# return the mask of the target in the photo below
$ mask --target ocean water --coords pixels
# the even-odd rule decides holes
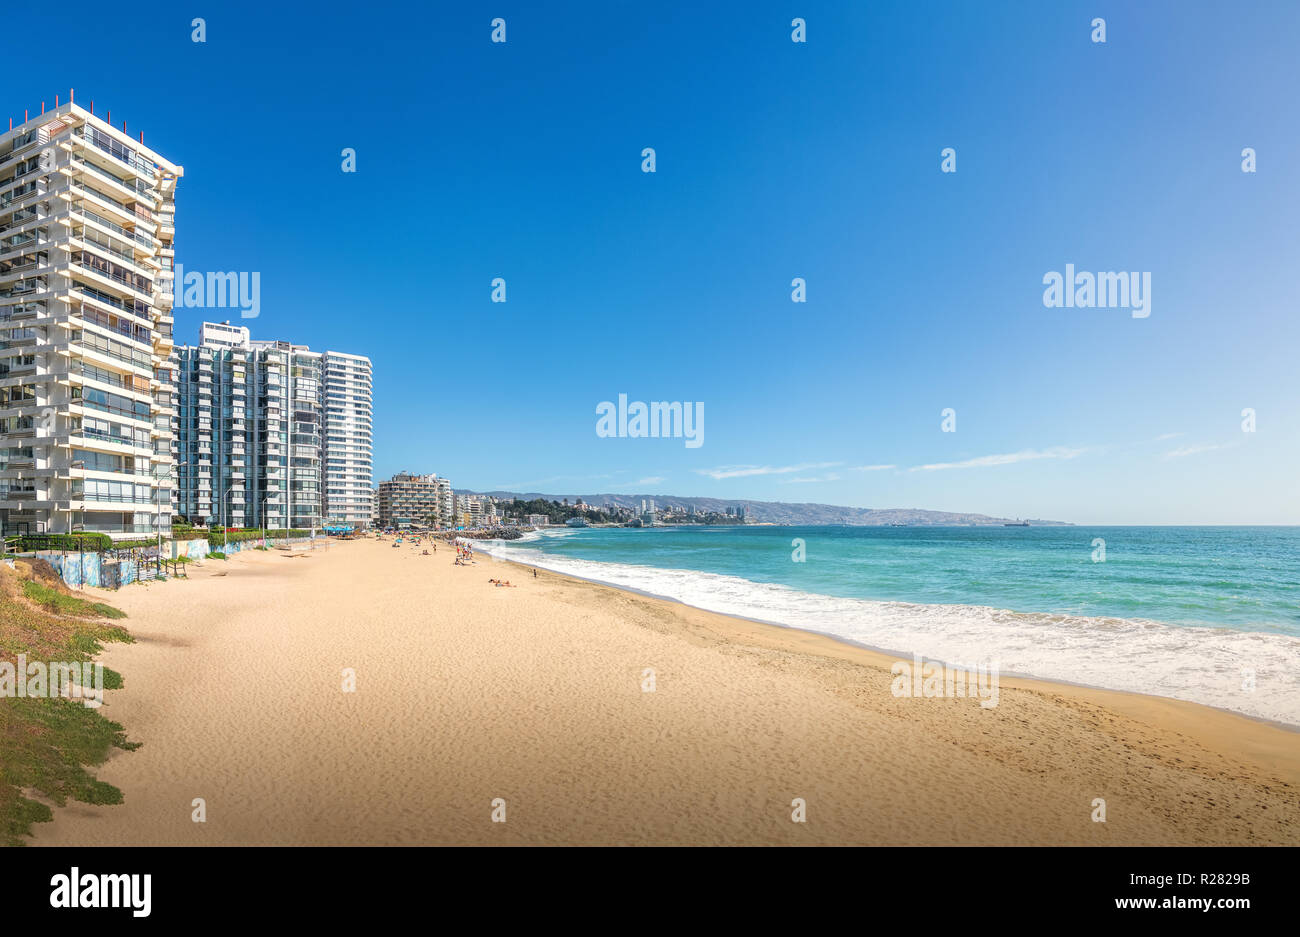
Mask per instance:
[[[1300,727],[1300,527],[1068,527],[990,528],[752,527],[566,529],[529,534],[523,541],[487,541],[482,548],[493,555],[680,601],[696,607],[823,633],[908,657],[914,653],[955,665],[996,664],[1002,672],[1194,701]],[[794,559],[799,540],[803,545],[803,562]],[[1098,540],[1104,541],[1105,561],[1099,562]]]

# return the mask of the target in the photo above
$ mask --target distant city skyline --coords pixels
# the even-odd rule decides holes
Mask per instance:
[[[997,16],[958,3],[944,10],[944,30],[926,29],[905,6],[812,5],[804,11],[764,1],[699,10],[574,4],[561,16],[532,8],[509,12],[509,42],[490,43],[491,6],[461,5],[414,21],[301,13],[239,2],[207,15],[206,43],[191,42],[187,15],[116,22],[75,3],[62,26],[74,48],[101,42],[147,47],[167,82],[149,84],[76,58],[55,69],[39,44],[17,44],[5,103],[16,119],[71,89],[186,168],[177,204],[176,267],[259,274],[258,319],[177,305],[176,336],[189,341],[200,321],[228,317],[261,333],[368,356],[376,369],[374,479],[434,470],[471,489],[613,491],[1057,518],[1080,524],[1300,524],[1300,406],[1295,375],[1300,122],[1293,41],[1300,8],[1276,3],[1268,16],[1237,17],[1209,4],[1157,3],[1106,11],[1081,3],[1016,6]],[[697,449],[679,439],[597,435],[598,405],[628,399],[703,403],[708,429]],[[1099,275],[1091,303],[1045,305],[1046,278],[1071,268]],[[1102,302],[1105,272],[1127,272],[1144,305]],[[321,71],[364,46],[384,67]],[[793,15],[807,19],[807,43],[790,42]],[[1107,42],[1090,41],[1093,17],[1107,16]],[[642,172],[644,148],[655,148],[656,172]],[[499,277],[508,301],[491,302]]]

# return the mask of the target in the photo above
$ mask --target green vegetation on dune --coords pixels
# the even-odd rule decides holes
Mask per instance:
[[[88,707],[79,699],[13,696],[11,690],[0,697],[0,845],[23,845],[33,823],[52,820],[50,807],[26,794],[31,793],[60,806],[72,799],[95,804],[121,803],[123,794],[113,786],[97,780],[86,768],[103,762],[113,747],[133,751],[138,745],[127,740],[122,726],[102,716],[100,709]],[[20,561],[13,572],[0,566],[0,660],[15,668],[20,654],[29,662],[81,664],[91,662],[107,642],[131,642],[126,630],[102,619],[125,617],[119,610],[72,595],[45,564]],[[103,688],[114,689],[122,687],[121,675],[104,668]]]
[[[121,725],[109,720],[77,700],[24,698],[0,700],[0,837],[0,845],[23,845],[33,823],[50,821],[53,813],[47,805],[23,795],[23,790],[33,790],[62,807],[71,799],[93,804],[115,804],[123,802],[120,789],[96,779],[85,767],[102,763],[112,747],[133,750],[139,745],[128,741]]]
[[[63,593],[54,588],[33,580],[27,580],[22,585],[25,597],[55,614],[79,617],[100,617],[116,619],[126,617],[124,612],[102,603],[94,603],[76,596]]]

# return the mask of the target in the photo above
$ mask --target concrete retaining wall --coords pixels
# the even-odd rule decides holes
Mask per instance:
[[[157,569],[149,562],[142,563],[130,559],[112,560],[108,554],[53,551],[38,551],[34,555],[48,562],[69,586],[119,587],[142,579],[142,565],[145,579],[153,578]],[[173,560],[183,557],[196,561],[203,561],[212,550],[206,539],[163,542],[162,557]],[[305,537],[292,539],[274,538],[268,543],[272,549],[287,544],[292,550],[309,549],[324,545],[324,539]],[[262,546],[265,541],[256,539],[226,545],[225,552],[229,555]]]

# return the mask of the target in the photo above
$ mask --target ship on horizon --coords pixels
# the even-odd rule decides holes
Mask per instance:
[[[1005,527],[1029,527],[1030,525],[1029,520],[1024,521],[1010,522],[1006,522],[1002,525]]]

